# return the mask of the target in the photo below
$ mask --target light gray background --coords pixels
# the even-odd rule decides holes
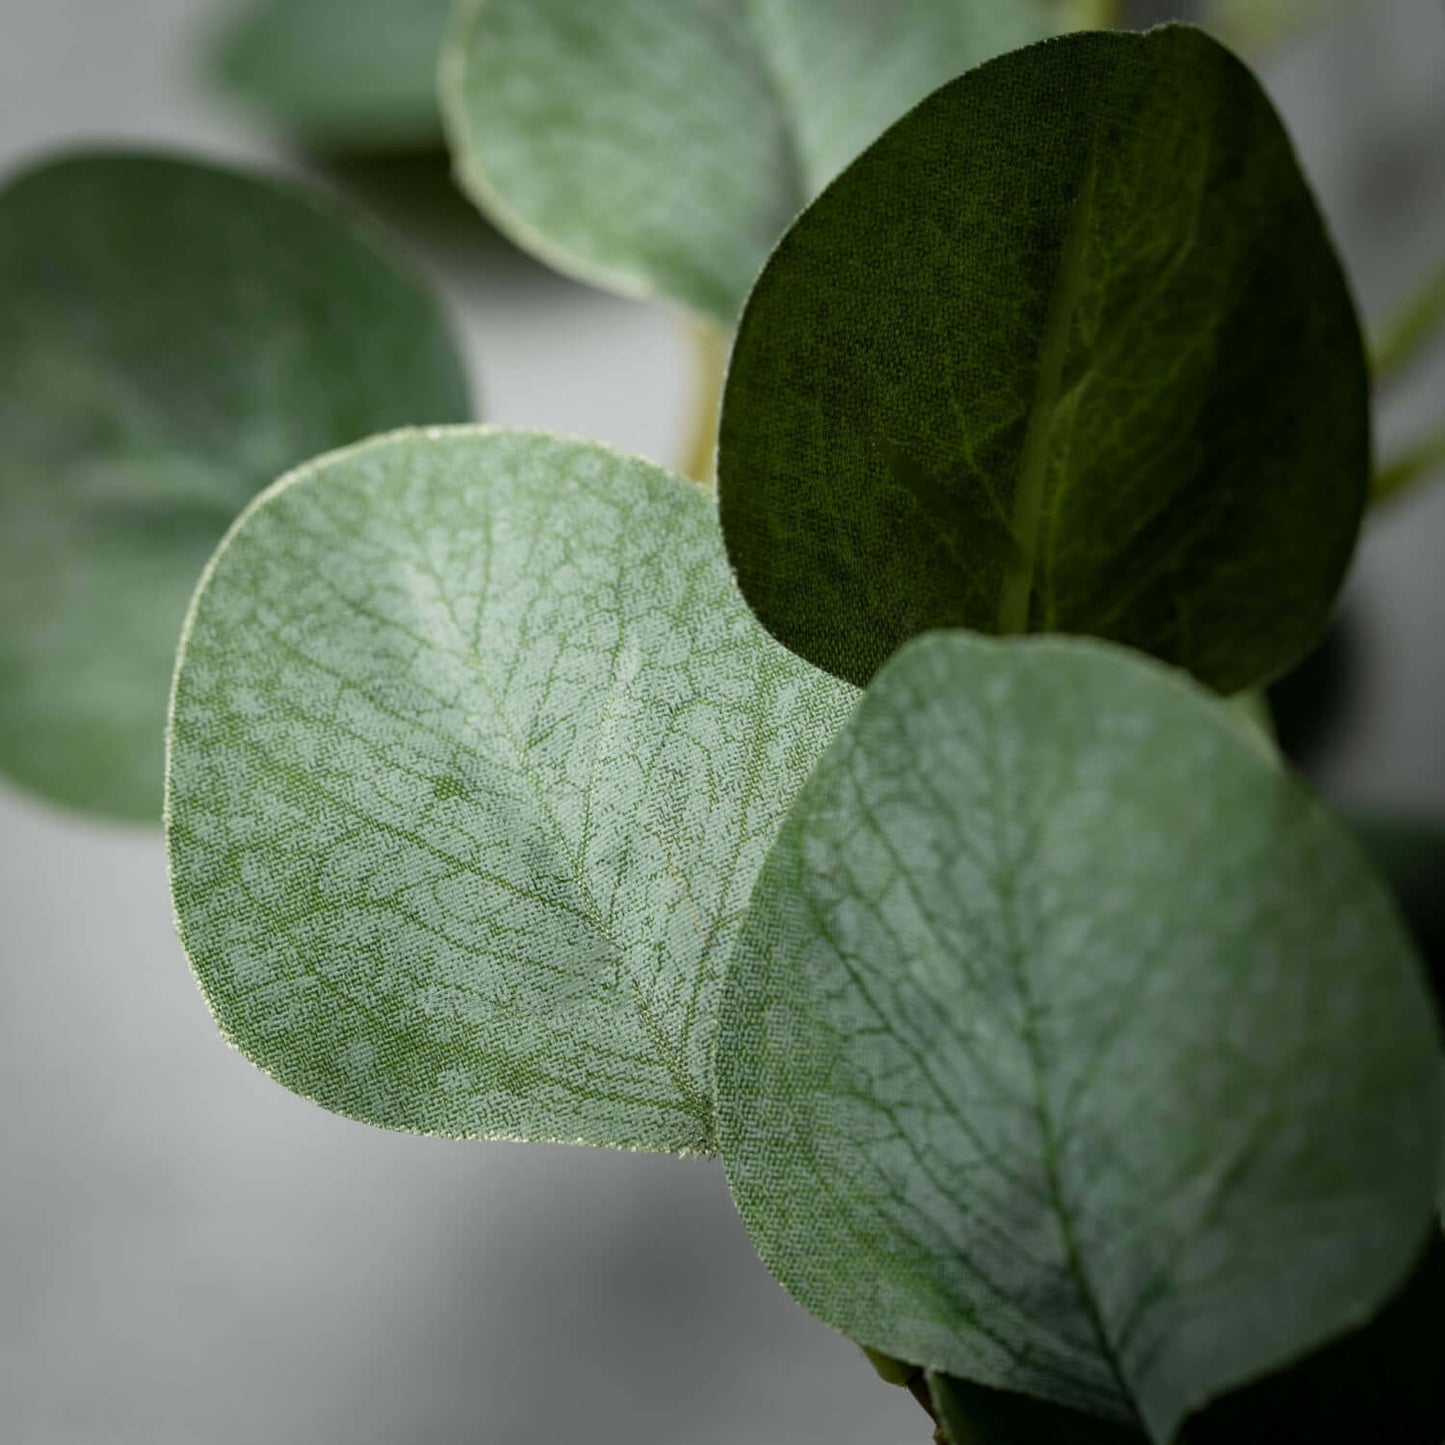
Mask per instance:
[[[851,1346],[792,1307],[757,1264],[714,1165],[557,1147],[458,1144],[390,1135],[327,1115],[265,1079],[219,1041],[172,932],[159,833],[101,826],[54,812],[0,785],[0,1441],[13,1445],[454,1445],[470,1442],[720,1445],[925,1441],[925,1419],[903,1394],[876,1382]],[[1445,247],[1445,8],[1439,0],[1400,0],[1267,62],[1267,78],[1292,126],[1371,314],[1389,306]],[[461,316],[490,419],[591,435],[669,462],[683,450],[691,360],[681,326],[664,312],[608,298],[549,276],[459,217],[429,212],[423,256]],[[155,141],[237,158],[294,163],[194,83],[194,47],[221,7],[213,0],[0,0],[0,171],[71,141]],[[1445,488],[1411,500],[1373,524],[1351,592],[1363,635],[1368,697],[1324,771],[1333,794],[1445,816],[1441,650],[1445,629]],[[1445,366],[1436,362],[1389,411],[1386,438],[1445,413]]]

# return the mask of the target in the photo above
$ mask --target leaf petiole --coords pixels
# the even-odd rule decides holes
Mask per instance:
[[[1406,450],[1380,469],[1373,479],[1370,499],[1373,506],[1395,499],[1445,469],[1445,429]]]
[[[689,319],[687,328],[694,356],[693,408],[688,428],[683,473],[705,486],[712,487],[716,479],[716,452],[719,417],[728,356],[732,335],[713,322],[700,318]]]
[[[1445,336],[1445,264],[1442,264],[1401,308],[1384,328],[1373,350],[1372,367],[1377,387],[1396,381],[1433,344]]]

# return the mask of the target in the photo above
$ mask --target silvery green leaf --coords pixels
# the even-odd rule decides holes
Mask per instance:
[[[794,215],[871,139],[941,83],[987,58],[1049,33],[1050,17],[1028,0],[658,0],[464,0],[442,64],[444,113],[460,181],[498,226],[557,268],[622,293],[663,297],[730,326],[769,251]]]
[[[211,64],[217,80],[249,106],[305,140],[330,149],[392,151],[438,146],[442,139],[436,80],[439,54],[453,0],[254,0],[231,18],[219,37]]]
[[[1422,974],[1394,905],[1350,838],[1220,705],[1178,673],[1113,646],[1064,638],[995,642],[951,632],[916,640],[884,667],[798,797],[763,868],[728,971],[719,1026],[717,1089],[721,1149],[737,1204],[766,1265],[801,1304],[863,1345],[942,1372],[1138,1426],[1166,1442],[1190,1411],[1366,1322],[1402,1282],[1431,1233],[1442,1130],[1440,1041]]]
[[[457,1136],[555,1140],[696,1153],[714,1148],[710,1059],[721,974],[760,863],[794,792],[854,702],[855,692],[790,655],[759,627],[732,586],[710,497],[695,484],[600,446],[526,432],[448,429],[394,435],[312,462],[265,494],[230,534],[197,594],[182,650],[171,711],[167,836],[181,937],[222,1029],[252,1060],[292,1089],[334,1110],[390,1127]]]

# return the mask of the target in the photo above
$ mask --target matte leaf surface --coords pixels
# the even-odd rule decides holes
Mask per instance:
[[[262,485],[309,456],[404,423],[465,420],[469,412],[467,383],[443,318],[417,281],[346,219],[304,194],[254,177],[164,157],[114,154],[72,157],[27,172],[0,193],[0,769],[46,797],[102,813],[156,821],[161,805],[166,698],[187,600],[225,528]]]
[[[1445,1435],[1445,1243],[1437,1232],[1406,1283],[1370,1323],[1331,1343],[1300,1363],[1216,1401],[1186,1425],[1182,1445],[1276,1445],[1294,1440],[1316,1445],[1358,1445],[1362,1440],[1391,1445],[1439,1445]]]
[[[330,148],[349,150],[396,150],[439,145],[442,138],[437,92],[437,62],[453,0],[255,0],[222,31],[212,63],[217,80],[248,104],[308,141]]]
[[[942,88],[868,149],[799,219],[776,250],[747,304],[729,368],[719,446],[720,503],[727,544],[744,593],[765,624],[793,650],[860,684],[906,639],[931,628],[1082,633],[1118,640],[1183,666],[1223,693],[1259,684],[1302,654],[1322,628],[1354,547],[1369,477],[1368,379],[1363,346],[1345,279],[1279,119],[1249,71],[1202,32],[1172,25],[1150,33],[1073,34],[996,60]]]
[[[933,1369],[1142,1426],[1162,1442],[1197,1405],[1362,1323],[1403,1280],[1430,1232],[1441,1130],[1440,1047],[1424,983],[1396,910],[1350,840],[1219,704],[1174,672],[1105,644],[1059,639],[990,642],[954,632],[915,641],[885,668],[800,794],[763,869],[728,972],[718,1031],[719,1140],[735,1198],[766,1265],[805,1307],[865,1345]]]
[[[731,326],[768,253],[791,219],[861,148],[935,87],[986,58],[1049,33],[1043,7],[1017,0],[688,0],[465,0],[446,51],[442,87],[447,125],[461,181],[500,227],[557,268],[626,294],[661,296]]]
[[[1373,1320],[1280,1372],[1228,1394],[1189,1419],[1178,1438],[1182,1445],[1276,1445],[1295,1440],[1315,1445],[1358,1445],[1362,1441],[1387,1441],[1391,1445],[1437,1445],[1445,1435],[1445,1372],[1442,1368],[1441,1324],[1445,1319],[1445,1244],[1437,1233],[1405,1285]],[[954,1377],[933,1375],[929,1379],[935,1407],[953,1445],[1141,1445],[1147,1438],[1139,1429],[1019,1395],[993,1390]]]
[[[535,434],[458,429],[380,439],[305,467],[264,496],[221,549],[193,608],[173,698],[167,825],[175,900],[184,942],[223,1030],[251,1059],[287,1085],[337,1111],[391,1127],[450,1135],[544,1139],[688,1152],[714,1148],[710,1056],[722,970],[758,869],[791,797],[855,700],[854,690],[792,657],[761,630],[732,587],[709,495],[692,483],[598,446]]]

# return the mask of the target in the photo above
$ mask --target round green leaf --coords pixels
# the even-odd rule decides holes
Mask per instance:
[[[1082,633],[1121,641],[1185,667],[1222,693],[1257,685],[1302,655],[1323,626],[1354,547],[1370,473],[1368,386],[1363,344],[1344,277],[1280,121],[1256,81],[1234,57],[1199,31],[1172,25],[1147,34],[1076,34],[1003,57],[945,86],[874,143],[800,218],[778,247],[747,304],[730,365],[721,424],[719,479],[723,527],[742,590],[764,623],[794,651],[860,684],[905,640],[932,627]]]
[[[392,435],[308,465],[264,495],[230,534],[198,592],[184,640],[172,704],[167,819],[174,898],[183,941],[223,1031],[249,1058],[291,1088],[339,1112],[391,1127],[455,1136],[558,1140],[694,1153],[714,1148],[710,1058],[722,969],[766,849],[793,794],[853,703],[855,691],[792,657],[760,628],[732,587],[710,499],[696,484],[595,445],[534,434],[465,429]]]
[[[124,818],[156,819],[160,812],[165,702],[187,599],[225,528],[261,486],[310,455],[404,423],[464,420],[469,410],[466,377],[436,303],[392,255],[327,206],[289,187],[177,159],[118,154],[72,157],[30,170],[0,192],[0,770],[49,799]]]
[[[1395,908],[1351,841],[1225,710],[1180,675],[1106,644],[1058,639],[992,642],[953,632],[916,641],[885,667],[800,794],[761,873],[729,970],[720,1014],[717,1077],[720,1144],[735,1198],[766,1265],[803,1305],[862,1344],[933,1369],[1143,1426],[1165,1441],[1190,1409],[1364,1321],[1405,1276],[1431,1229],[1442,1125],[1439,1039],[1422,978]]]
[[[463,0],[443,64],[443,108],[461,182],[498,226],[558,269],[628,295],[661,296],[731,326],[769,251],[792,218],[865,144],[942,82],[989,57],[1049,33],[1043,7],[1018,0],[700,0]]]
[[[436,79],[438,58],[453,0],[252,0],[222,31],[212,62],[216,79],[248,104],[309,141],[330,148],[350,150],[395,150],[438,145],[442,138]]]

